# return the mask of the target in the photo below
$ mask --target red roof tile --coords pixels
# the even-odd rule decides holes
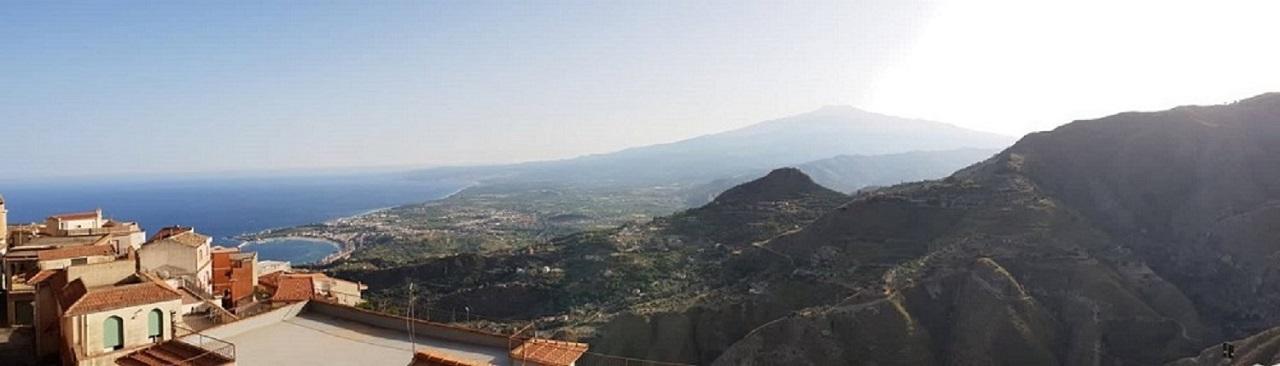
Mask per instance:
[[[68,285],[64,293],[64,304],[68,304],[63,316],[72,316],[117,309],[172,300],[181,300],[181,293],[160,282],[154,280],[141,283],[90,290],[84,289],[83,282],[77,279]]]
[[[77,246],[45,250],[39,251],[37,257],[39,261],[43,261],[63,259],[93,256],[112,256],[116,254],[114,246],[108,245],[88,245],[86,246]]]
[[[280,278],[276,286],[276,290],[271,299],[273,301],[301,301],[310,299],[314,293],[314,289],[312,281],[308,278],[302,277],[290,277],[286,276]]]
[[[37,284],[42,282],[51,277],[59,271],[55,270],[41,270],[28,278],[26,281],[27,284],[33,286]]]
[[[509,355],[512,359],[522,360],[549,366],[569,366],[578,360],[588,349],[588,344],[534,338],[527,341],[511,351]]]
[[[233,365],[235,360],[231,357],[178,340],[171,340],[166,342],[153,345],[131,353],[116,360],[115,364],[127,366],[140,365],[146,366],[155,365],[161,366],[174,365],[199,366],[210,366]]]
[[[149,244],[165,240],[170,240],[191,247],[197,247],[211,242],[211,237],[197,233],[190,227],[181,227],[175,226],[163,228],[145,244]]]
[[[284,271],[278,271],[259,276],[259,283],[260,285],[273,288],[276,287]]]
[[[409,366],[480,366],[483,364],[463,361],[443,356],[430,353],[423,351],[419,351],[414,356],[413,361]]]
[[[171,226],[162,228],[149,240],[152,241],[156,241],[165,239],[174,236],[185,233],[194,231],[194,227]]]

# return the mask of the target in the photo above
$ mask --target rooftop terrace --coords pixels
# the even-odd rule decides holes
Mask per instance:
[[[238,364],[246,366],[259,365],[309,365],[336,364],[374,366],[404,366],[414,357],[408,335],[403,327],[399,332],[316,313],[305,312],[294,317],[227,339],[237,345]],[[426,335],[416,337],[417,350],[478,364],[506,365],[507,351],[501,348],[472,345],[432,338]]]
[[[235,357],[237,365],[254,366],[345,364],[367,366],[403,366],[409,364],[417,351],[477,365],[513,365],[509,351],[523,344],[523,340],[514,340],[506,335],[485,332],[421,321],[408,321],[404,318],[313,300],[306,302],[293,304],[256,316],[206,330],[202,334],[235,344]],[[408,330],[410,323],[414,326],[415,338],[411,345]],[[587,345],[579,345],[584,352]]]

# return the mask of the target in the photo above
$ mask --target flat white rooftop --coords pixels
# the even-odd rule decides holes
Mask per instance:
[[[403,328],[399,331],[369,325],[314,312],[302,312],[295,316],[223,339],[235,344],[236,365],[251,366],[317,365],[404,366],[409,364],[413,356],[407,330]],[[507,349],[499,347],[489,347],[431,338],[429,334],[420,334],[415,337],[416,349],[456,359],[494,365],[506,365],[508,361]]]

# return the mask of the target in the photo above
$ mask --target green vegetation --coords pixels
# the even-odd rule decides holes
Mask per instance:
[[[354,252],[332,269],[379,269],[407,265],[437,257],[462,253],[503,253],[545,245],[555,238],[578,232],[611,228],[628,223],[645,221],[652,217],[671,213],[684,208],[684,202],[673,193],[676,187],[658,187],[602,189],[536,184],[507,184],[472,187],[441,201],[397,207],[345,220],[265,232],[260,237],[304,236],[326,238],[354,246]]]

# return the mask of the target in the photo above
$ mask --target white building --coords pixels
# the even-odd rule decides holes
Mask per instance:
[[[168,227],[161,230],[137,251],[139,266],[142,271],[166,279],[181,279],[186,287],[204,294],[212,294],[212,271],[211,248],[212,238],[198,233],[189,227]]]

